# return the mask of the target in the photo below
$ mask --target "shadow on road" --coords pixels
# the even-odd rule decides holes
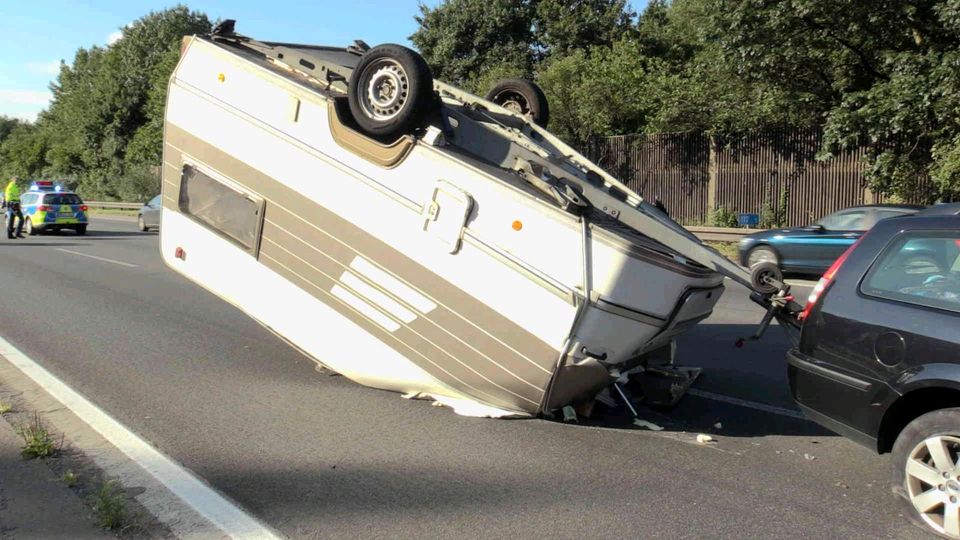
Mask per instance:
[[[645,406],[641,395],[635,395],[639,416],[669,431],[704,433],[738,437],[759,437],[771,435],[811,436],[830,436],[834,434],[799,416],[789,390],[787,375],[786,351],[793,345],[781,327],[771,326],[760,340],[747,342],[741,349],[735,346],[737,340],[756,331],[756,324],[726,324],[707,321],[679,338],[676,365],[702,367],[702,373],[692,387],[706,394],[689,393],[675,407],[668,409]],[[620,429],[647,429],[633,425],[633,415],[618,401],[618,407],[610,409],[598,404],[591,418],[580,419],[581,424]],[[726,397],[757,404],[753,407],[713,399],[704,395]]]

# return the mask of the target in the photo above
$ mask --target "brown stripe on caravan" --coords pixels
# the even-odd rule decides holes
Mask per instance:
[[[558,351],[515,323],[383,242],[277,181],[172,124],[165,125],[164,192],[171,191],[172,197],[164,197],[164,206],[175,210],[183,152],[267,199],[261,261],[319,299],[343,312],[346,307],[320,284],[324,279],[339,278],[353,259],[360,255],[432,300],[438,306],[392,334],[351,309],[348,315],[438,379],[485,402],[506,404],[513,409],[535,412],[553,371]],[[499,398],[495,400],[483,395],[489,393]],[[430,351],[429,357],[424,358],[423,351]]]

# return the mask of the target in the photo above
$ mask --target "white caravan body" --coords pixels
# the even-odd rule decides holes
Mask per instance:
[[[504,151],[499,145],[477,144],[510,129],[488,124],[449,92],[439,92],[449,132],[432,129],[385,144],[368,138],[348,126],[343,93],[241,47],[202,37],[191,37],[170,82],[164,129],[161,252],[167,265],[262,323],[322,365],[364,385],[440,400],[464,414],[488,416],[531,416],[591,398],[642,358],[710,314],[723,291],[722,276],[596,211],[577,216],[483,153]]]

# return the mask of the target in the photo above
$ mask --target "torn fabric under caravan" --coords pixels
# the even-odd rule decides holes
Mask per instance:
[[[537,87],[523,81],[504,81],[486,101],[434,80],[420,55],[397,45],[339,48],[259,42],[235,33],[229,20],[209,35],[188,37],[170,83],[164,130],[161,254],[169,266],[250,315],[322,365],[364,385],[433,398],[465,414],[488,416],[532,416],[590,399],[628,372],[643,370],[650,352],[670,346],[672,339],[709,315],[723,292],[723,273],[750,284],[742,271],[544,129],[547,105]],[[785,291],[773,273],[753,282],[770,314],[781,315]]]

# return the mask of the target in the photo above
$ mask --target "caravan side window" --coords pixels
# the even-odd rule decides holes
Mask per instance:
[[[242,192],[235,188],[208,175],[191,165],[185,165],[183,169],[179,197],[179,207],[180,211],[194,218],[252,253],[256,252],[262,220],[263,201],[256,197]]]

